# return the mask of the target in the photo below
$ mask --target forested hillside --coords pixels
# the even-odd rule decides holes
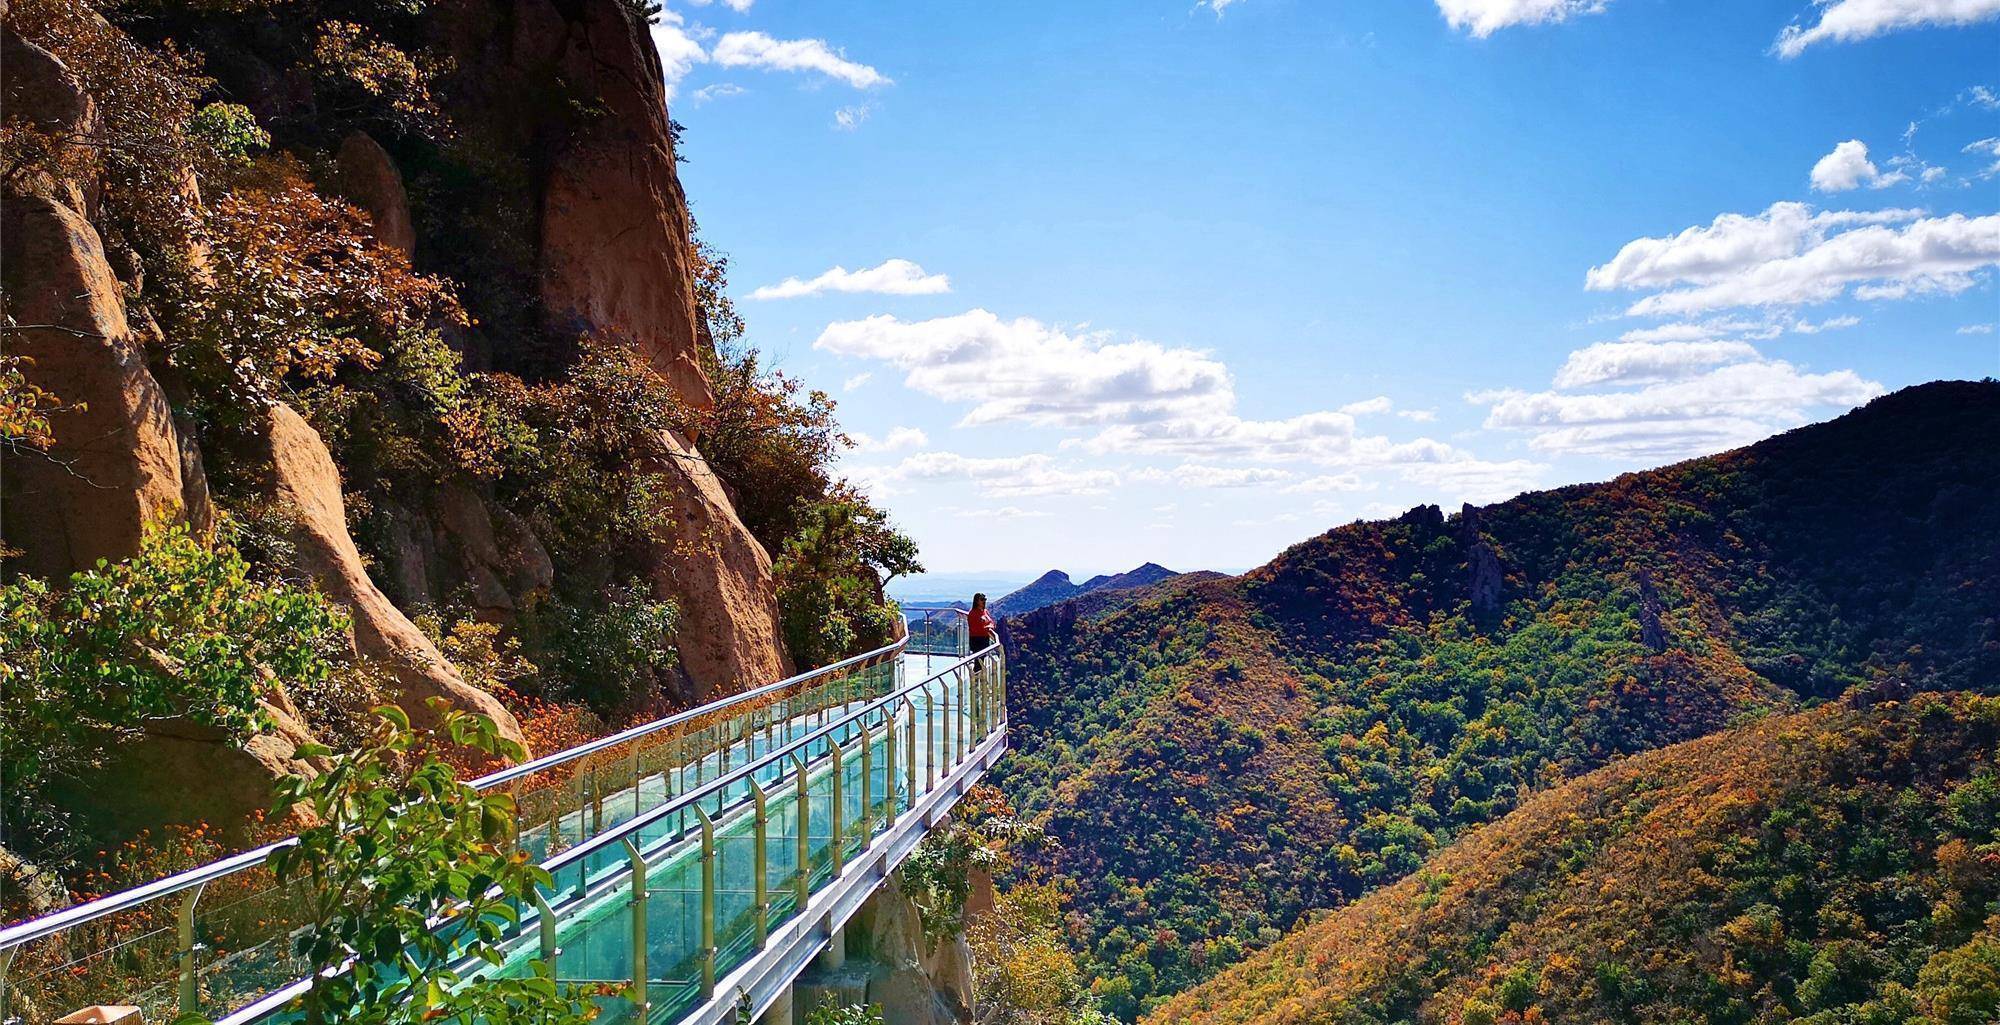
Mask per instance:
[[[1532,799],[1497,823],[1470,833],[1405,879],[1299,930],[1272,949],[1170,1003],[1149,1020],[1177,1025],[1237,1023],[1576,1023],[1648,1022],[1980,1025],[2000,1018],[2000,700],[1960,694],[1928,695],[1863,709],[1831,704],[1627,759]]]
[[[1106,1006],[1129,1017],[1274,941],[1303,916],[1407,876],[1463,832],[1504,815],[1528,796],[1617,759],[1851,693],[1875,701],[1922,690],[1993,690],[2000,674],[2000,469],[2000,384],[1938,383],[1893,394],[1845,417],[1726,454],[1458,513],[1420,507],[1393,521],[1351,524],[1301,544],[1245,577],[1196,584],[1099,620],[1040,616],[1012,633],[1016,752],[999,774],[1002,788],[1058,840],[1042,867],[1073,889],[1072,927],[1088,950]]]

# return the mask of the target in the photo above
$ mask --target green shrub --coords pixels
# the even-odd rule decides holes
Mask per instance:
[[[54,774],[75,774],[92,764],[98,752],[137,731],[148,717],[181,716],[245,740],[264,726],[259,702],[275,680],[294,693],[309,694],[324,688],[344,656],[347,622],[345,613],[314,590],[253,578],[248,563],[227,542],[199,539],[184,524],[149,527],[134,558],[74,574],[64,587],[26,576],[0,589],[0,766],[8,807],[32,809],[39,782]]]
[[[514,845],[516,820],[510,795],[477,791],[434,753],[422,754],[403,712],[384,706],[373,734],[349,754],[311,747],[306,756],[332,758],[331,769],[314,777],[294,777],[282,785],[276,813],[304,808],[316,823],[271,859],[278,880],[299,885],[310,901],[308,924],[294,935],[294,953],[316,971],[298,1006],[306,1022],[376,1025],[428,1022],[514,1022],[555,1025],[586,1022],[596,1015],[588,990],[554,983],[549,965],[537,962],[529,979],[492,979],[450,967],[465,962],[498,965],[518,911],[553,880]],[[453,744],[491,757],[519,759],[524,752],[500,737],[492,721],[433,703]]]

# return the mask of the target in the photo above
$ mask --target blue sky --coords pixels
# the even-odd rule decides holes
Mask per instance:
[[[1359,5],[1272,0],[974,4],[763,0],[672,0],[655,33],[684,137],[683,179],[703,237],[731,256],[732,288],[754,341],[779,366],[832,393],[860,444],[843,462],[920,542],[932,570],[1105,571],[1154,560],[1179,569],[1249,567],[1335,524],[1428,503],[1482,502],[1733,447],[1927,379],[2000,375],[2000,0],[1404,0]]]

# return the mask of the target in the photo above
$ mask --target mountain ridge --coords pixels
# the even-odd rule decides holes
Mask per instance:
[[[1010,707],[1017,744],[996,781],[1059,841],[1038,867],[1076,886],[1075,924],[1107,1007],[1128,1018],[1277,938],[1305,915],[1406,876],[1463,832],[1504,815],[1524,797],[1619,758],[1858,691],[1978,689],[2000,678],[2000,457],[1981,441],[2000,430],[2000,384],[1945,381],[1898,392],[1846,416],[1724,454],[1446,514],[1424,505],[1392,520],[1346,525],[1294,546],[1248,575],[1177,588],[1103,617],[1026,617],[1010,622]]]
[[[1124,590],[1151,585],[1178,575],[1165,567],[1149,561],[1131,570],[1120,573],[1096,575],[1077,585],[1065,571],[1053,568],[1028,584],[994,601],[991,608],[997,619],[1030,613],[1057,603],[1099,591]]]

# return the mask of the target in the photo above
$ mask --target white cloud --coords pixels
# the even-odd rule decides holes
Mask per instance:
[[[1227,9],[1241,0],[1201,0],[1196,5],[1196,9],[1210,9],[1219,21],[1222,18]]]
[[[1150,455],[1175,455],[1187,458],[1225,458],[1270,461],[1308,460],[1331,463],[1342,461],[1354,451],[1357,442],[1353,416],[1338,412],[1315,412],[1277,420],[1247,420],[1230,413],[1196,415],[1109,426],[1082,444],[1088,450],[1102,454],[1117,452]]]
[[[844,131],[852,131],[858,129],[868,118],[872,112],[872,106],[868,104],[846,106],[838,109],[834,112],[834,127]]]
[[[1184,463],[1169,470],[1149,469],[1138,471],[1132,475],[1135,480],[1154,482],[1171,482],[1180,487],[1206,489],[1250,487],[1287,481],[1296,476],[1292,471],[1276,468],[1254,467],[1225,467],[1192,463]]]
[[[1810,46],[1823,41],[1854,42],[1896,30],[1925,26],[1963,26],[2000,17],[2000,0],[1814,0],[1815,6],[1822,8],[1818,22],[1809,27],[1794,24],[1785,28],[1772,47],[1779,56],[1789,59],[1797,56]]]
[[[1677,380],[1697,374],[1710,367],[1757,358],[1757,350],[1746,342],[1722,340],[1696,341],[1625,341],[1597,343],[1572,352],[1558,371],[1553,382],[1556,388],[1568,389],[1608,384],[1631,385]]]
[[[927,452],[909,456],[890,466],[850,468],[849,476],[861,484],[881,487],[885,493],[909,482],[969,482],[986,496],[1026,497],[1067,494],[1072,495],[1103,494],[1119,483],[1119,475],[1110,470],[1057,467],[1052,457],[1041,453],[1004,457],[971,457],[949,452]]]
[[[1053,515],[1046,511],[1025,509],[1012,505],[994,507],[985,507],[963,508],[953,511],[952,516],[963,519],[982,519],[1004,521],[1048,517]]]
[[[1690,341],[1735,335],[1746,340],[1770,340],[1784,333],[1782,326],[1767,319],[1748,319],[1737,317],[1717,317],[1698,321],[1684,321],[1628,330],[1621,334],[1619,340],[1629,342]]]
[[[848,431],[850,439],[854,442],[853,451],[860,454],[884,453],[910,449],[922,448],[928,444],[929,440],[925,432],[918,428],[904,426],[893,428],[879,439],[861,432]]]
[[[1819,303],[1835,299],[1852,287],[1858,299],[1888,299],[1920,294],[1955,293],[1971,285],[1971,273],[2000,261],[2000,215],[1930,217],[1920,210],[1834,211],[1814,213],[1803,203],[1780,202],[1758,215],[1722,214],[1707,226],[1691,227],[1674,236],[1638,239],[1625,245],[1612,260],[1587,272],[1586,285],[1592,290],[1635,289],[1658,290],[1630,306],[1626,313],[1637,316],[1683,315],[1730,308]]]
[[[1609,0],[1437,0],[1437,5],[1451,27],[1464,30],[1476,37],[1483,38],[1502,28],[1515,25],[1560,22],[1574,15],[1602,12]]]
[[[697,103],[704,103],[715,99],[731,97],[744,94],[747,90],[742,86],[732,83],[719,83],[706,86],[692,93],[692,99]]]
[[[762,301],[817,296],[830,292],[899,295],[943,294],[951,291],[949,275],[928,273],[918,263],[894,257],[875,267],[852,271],[838,265],[808,281],[792,276],[777,284],[759,287],[750,294],[749,299]]]
[[[1816,324],[1802,319],[1795,322],[1791,328],[1794,332],[1810,335],[1832,330],[1846,329],[1857,325],[1861,322],[1858,316],[1844,315],[1826,319]]]
[[[1269,516],[1260,518],[1240,518],[1232,521],[1231,526],[1238,529],[1253,529],[1259,527],[1294,523],[1298,522],[1303,518],[1296,512],[1280,512]]]
[[[814,347],[838,355],[882,360],[905,372],[905,385],[928,396],[973,404],[962,422],[972,425],[1012,421],[1059,428],[1142,422],[1226,411],[1234,399],[1227,367],[1205,353],[1143,341],[1114,342],[1102,334],[1075,334],[1025,317],[1006,322],[984,309],[958,315],[908,323],[888,314],[828,325]]]
[[[738,13],[747,13],[752,7],[756,0],[719,0],[723,5]],[[714,0],[688,0],[693,6],[704,7],[709,6]]]
[[[869,382],[872,378],[872,372],[862,372],[847,377],[843,382],[843,390],[850,392],[857,390]]]
[[[1015,423],[1082,433],[1062,440],[1058,448],[1095,455],[1179,459],[1184,465],[1174,470],[1140,470],[1136,479],[1173,481],[1187,487],[1251,486],[1296,480],[1297,472],[1273,464],[1306,463],[1330,471],[1320,486],[1352,483],[1340,473],[1396,472],[1419,484],[1481,494],[1540,472],[1541,465],[1526,462],[1490,463],[1432,437],[1401,440],[1357,431],[1356,413],[1377,414],[1394,409],[1385,396],[1277,419],[1250,419],[1237,414],[1233,379],[1227,367],[1205,351],[1058,328],[1027,317],[1006,321],[984,309],[911,323],[886,315],[828,325],[814,347],[837,355],[882,360],[905,372],[905,385],[920,393],[971,407],[959,423],[969,426]],[[918,473],[923,456],[877,478],[892,482]],[[1038,473],[1061,472],[1045,461],[1020,468]],[[947,463],[926,463],[939,474]]]
[[[1978,172],[1977,177],[1983,179],[2000,175],[2000,137],[1993,137],[1976,141],[1965,146],[1962,151],[1969,154],[1978,154],[1993,158],[1993,163]]]
[[[662,66],[662,75],[666,99],[671,102],[679,84],[693,69],[695,65],[706,60],[707,55],[696,37],[697,30],[688,27],[682,16],[672,10],[663,10],[658,19],[650,27],[650,34]]]
[[[1463,459],[1451,461],[1418,464],[1398,469],[1399,475],[1407,482],[1428,489],[1432,500],[1445,505],[1460,503],[1486,504],[1506,500],[1538,485],[1548,466],[1528,460],[1491,461]]]
[[[1908,180],[1908,175],[1900,171],[1882,173],[1870,159],[1868,148],[1861,140],[1849,140],[1840,143],[1828,154],[1815,163],[1810,173],[1811,187],[1817,191],[1832,193],[1852,190],[1864,186],[1873,189],[1885,188]]]
[[[2000,97],[1989,87],[1982,85],[1976,85],[1969,88],[1964,95],[1964,99],[1981,109],[1989,111],[2000,110]]]
[[[1995,325],[1990,323],[1964,325],[1957,329],[1956,333],[1962,335],[1980,335],[1991,334],[1995,332]]]
[[[1414,410],[1402,410],[1396,411],[1395,416],[1414,422],[1434,422],[1437,418],[1436,410],[1426,409],[1416,409]]]
[[[1811,375],[1784,361],[1754,358],[1630,390],[1584,394],[1555,390],[1533,393],[1510,389],[1470,394],[1468,400],[1490,406],[1485,425],[1490,429],[1526,432],[1532,449],[1550,455],[1590,455],[1649,461],[1683,458],[1741,445],[1806,422],[1815,411],[1844,411],[1883,393],[1883,387],[1848,370]]]
[[[1301,480],[1282,489],[1285,494],[1312,494],[1332,492],[1349,492],[1373,490],[1373,485],[1362,480],[1357,474],[1345,473],[1341,474],[1319,475]]]
[[[821,39],[778,40],[757,30],[726,33],[716,43],[710,55],[714,62],[725,67],[750,67],[771,70],[817,73],[859,89],[863,89],[892,84],[892,80],[874,68],[848,59]]]

